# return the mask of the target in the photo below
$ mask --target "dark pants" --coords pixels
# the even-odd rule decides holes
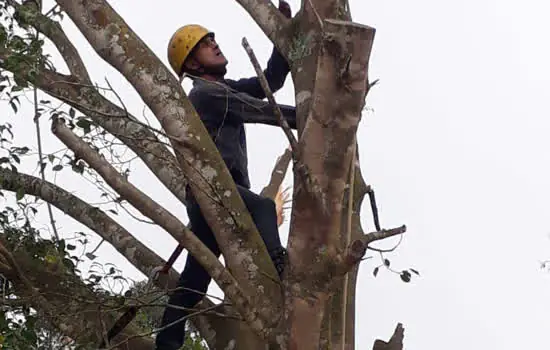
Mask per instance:
[[[241,186],[237,185],[237,189],[252,217],[274,262],[278,260],[283,250],[280,240],[277,223],[276,207],[273,200],[258,195]],[[201,292],[206,294],[211,277],[191,254],[188,254],[185,266],[178,283],[178,290],[172,293],[169,299],[168,304],[190,309],[194,307],[204,296]],[[221,253],[211,229],[205,220],[198,205],[192,198],[191,198],[187,206],[187,211],[193,232],[218,258]],[[185,321],[181,321],[159,332],[156,338],[156,350],[176,350],[182,346],[185,336]],[[161,328],[188,315],[191,311],[173,308],[167,305],[162,319]]]

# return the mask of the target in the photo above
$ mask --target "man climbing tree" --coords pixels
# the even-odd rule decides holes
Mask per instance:
[[[222,290],[225,302],[216,304],[208,296],[193,306],[201,292],[171,295],[173,304],[195,307],[198,312],[174,314],[168,308],[159,341],[178,345],[184,323],[171,329],[169,320],[186,314],[211,349],[275,349],[282,350],[355,349],[356,328],[355,301],[358,269],[371,243],[405,233],[405,226],[384,230],[378,223],[377,210],[373,210],[374,232],[365,233],[360,218],[362,201],[367,193],[375,209],[373,191],[364,183],[359,164],[357,131],[370,87],[368,69],[375,29],[353,21],[348,0],[301,0],[299,10],[291,17],[289,9],[268,0],[237,0],[276,47],[264,71],[244,39],[242,43],[259,77],[234,81],[224,78],[227,61],[209,31],[200,27],[183,27],[181,34],[197,28],[195,38],[175,35],[170,70],[106,0],[56,0],[56,6],[48,11],[35,1],[3,1],[5,22],[0,21],[0,91],[17,113],[19,97],[32,88],[41,177],[26,174],[19,158],[33,156],[27,147],[8,147],[0,158],[0,187],[22,206],[29,196],[43,200],[88,228],[148,278],[146,301],[128,294],[102,292],[97,285],[113,274],[109,271],[87,283],[66,257],[94,260],[83,242],[78,247],[53,238],[39,254],[21,242],[21,234],[0,237],[0,272],[14,295],[9,307],[32,308],[80,348],[149,350],[155,347],[154,331],[143,331],[135,321],[112,333],[121,315],[157,303],[154,294],[178,287],[206,289],[211,277]],[[243,123],[280,124],[289,142],[293,171],[292,211],[286,248],[279,241],[273,203],[250,191]],[[61,14],[70,19],[98,56],[126,78],[159,124],[156,128],[133,114],[134,104],[126,103],[109,83],[100,87],[88,70],[82,53],[60,23]],[[170,267],[160,278],[152,278],[157,268],[171,265],[117,221],[125,218],[108,215],[111,207],[129,209],[128,216],[149,224],[169,235],[190,253],[183,276]],[[191,228],[152,197],[154,189],[141,190],[127,170],[126,158],[142,163],[174,197],[188,208]],[[79,197],[57,177],[58,184],[46,180],[46,171],[58,171],[99,184],[96,198]],[[40,151],[40,122],[51,123],[49,136],[66,145],[63,156]],[[292,75],[296,108],[277,104],[270,91],[280,89],[287,75]],[[400,325],[388,344],[377,341],[375,348],[402,349],[403,329]],[[406,283],[412,278],[408,270],[399,271],[380,250],[381,266],[399,274]],[[185,75],[195,81],[189,97],[180,85]],[[0,138],[8,137],[10,125],[0,125]],[[49,214],[53,232],[57,235],[54,214]],[[62,58],[61,66],[51,59],[53,53]],[[104,146],[106,139],[124,151]],[[28,225],[26,208],[20,226]],[[119,160],[118,155],[129,150],[133,153]],[[15,212],[1,212],[10,221]],[[115,93],[112,102],[104,91]],[[45,37],[54,45],[42,45]],[[104,191],[111,200],[104,204]],[[221,252],[226,266],[218,260]]]
[[[172,68],[181,80],[186,76],[193,80],[193,88],[189,94],[189,98],[217,147],[260,234],[279,275],[283,273],[286,251],[281,243],[278,230],[276,209],[274,201],[251,192],[247,163],[247,150],[244,123],[262,123],[278,126],[279,122],[272,105],[263,100],[266,96],[258,77],[246,78],[236,80],[225,79],[227,60],[215,39],[215,34],[200,25],[191,24],[178,29],[168,43],[168,59]],[[185,321],[176,322],[189,314],[189,310],[201,300],[206,292],[211,279],[209,274],[192,255],[188,255],[185,267],[180,277],[177,288],[171,295],[162,320],[161,329],[156,338],[157,350],[175,350],[181,347],[185,338]],[[218,258],[221,253],[215,238],[190,188],[188,188],[187,211],[193,231]],[[264,73],[271,91],[277,91],[282,87],[290,68],[275,47]],[[279,107],[291,128],[296,129],[296,113],[294,107],[279,104]],[[279,9],[287,18],[291,18],[291,10],[288,2],[280,1]]]

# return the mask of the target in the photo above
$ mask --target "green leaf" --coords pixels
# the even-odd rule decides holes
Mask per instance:
[[[379,267],[377,267],[373,270],[373,274],[375,278],[376,277],[379,271]]]
[[[24,196],[25,192],[23,187],[21,187],[17,190],[16,195],[16,197],[17,201],[21,200]]]
[[[20,158],[15,154],[11,154],[11,156],[19,165],[20,163]]]
[[[67,244],[66,249],[68,250],[72,250],[76,249],[76,246],[75,246],[71,244]]]
[[[74,108],[71,107],[69,111],[69,113],[70,117],[74,118],[75,116],[75,112]]]
[[[81,119],[77,121],[76,125],[83,129],[85,134],[89,133],[91,130],[91,121],[90,121],[86,119]]]
[[[401,272],[400,276],[403,281],[407,283],[410,282],[411,278],[411,274],[407,271],[405,270]]]
[[[417,270],[410,268],[409,270],[419,276],[420,274]]]
[[[63,166],[60,164],[55,165],[52,169],[54,171],[59,171],[63,169]]]
[[[390,267],[390,263],[389,259],[384,259],[384,264],[386,267]]]

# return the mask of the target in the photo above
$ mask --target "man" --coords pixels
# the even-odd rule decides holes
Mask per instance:
[[[239,192],[256,225],[279,275],[283,272],[286,253],[279,236],[275,203],[271,199],[262,197],[250,191],[250,183],[247,166],[247,149],[244,123],[260,123],[272,125],[280,125],[271,105],[262,99],[266,97],[257,77],[235,80],[225,79],[227,61],[215,40],[214,34],[200,25],[188,25],[177,30],[168,44],[168,58],[171,66],[180,79],[187,76],[193,79],[193,87],[189,94],[190,99],[219,150],[236,184]],[[185,321],[178,322],[202,299],[212,278],[192,256],[188,255],[186,263],[178,284],[178,290],[171,295],[161,323],[161,329],[156,338],[157,350],[175,350],[181,347],[185,338]],[[189,195],[187,207],[187,211],[193,231],[217,257],[221,254],[215,238],[192,194],[188,191]],[[286,60],[274,49],[264,72],[272,91],[278,91],[283,85],[289,70]],[[291,106],[279,105],[284,116],[291,128],[296,128],[295,108]],[[279,9],[287,18],[291,16],[289,5],[284,1],[280,1]]]

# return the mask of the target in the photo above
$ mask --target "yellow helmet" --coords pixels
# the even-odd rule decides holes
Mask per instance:
[[[197,43],[206,36],[213,33],[202,26],[195,24],[190,24],[180,28],[174,33],[169,42],[168,47],[168,59],[171,66],[178,76],[181,76],[182,72],[181,72],[183,64]]]

